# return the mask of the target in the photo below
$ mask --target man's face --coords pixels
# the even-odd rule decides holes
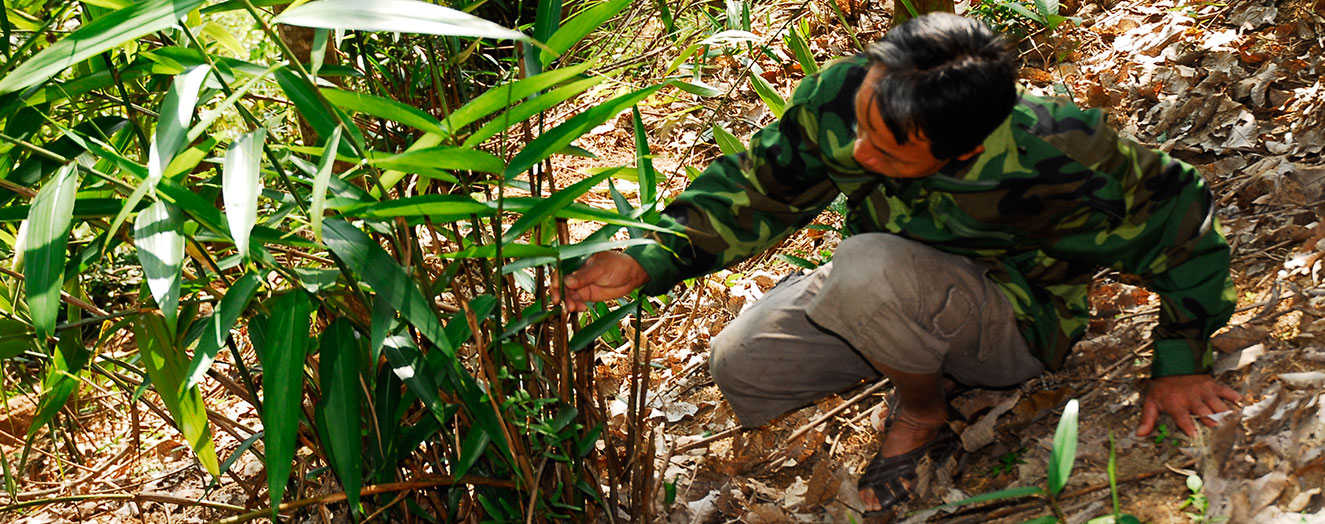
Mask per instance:
[[[949,160],[934,157],[930,149],[930,141],[917,131],[910,136],[905,144],[899,144],[895,136],[885,124],[873,97],[874,87],[881,75],[886,74],[882,67],[876,66],[871,68],[864,82],[855,97],[855,108],[858,121],[853,156],[860,165],[870,171],[894,178],[922,178],[938,172]]]

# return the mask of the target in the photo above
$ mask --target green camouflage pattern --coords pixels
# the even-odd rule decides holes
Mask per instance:
[[[966,161],[952,161],[935,175],[918,179],[892,179],[865,171],[852,157],[855,129],[854,95],[868,71],[864,56],[841,61],[800,82],[782,118],[754,134],[748,152],[719,158],[665,209],[660,224],[683,235],[653,234],[657,243],[627,249],[652,277],[643,292],[660,295],[682,280],[726,268],[763,251],[810,222],[840,194],[847,196],[848,228],[853,232],[889,232],[977,260],[1010,301],[1030,348],[1051,369],[1060,368],[1071,346],[1084,335],[1089,319],[1088,285],[1101,266],[1136,275],[1161,299],[1160,319],[1154,331],[1153,377],[1210,372],[1212,364],[1209,336],[1228,321],[1236,302],[1229,271],[1230,252],[1215,217],[1212,196],[1201,176],[1191,166],[1114,134],[1098,110],[1082,111],[1067,101],[1022,94],[1009,119],[984,141],[984,152]]]

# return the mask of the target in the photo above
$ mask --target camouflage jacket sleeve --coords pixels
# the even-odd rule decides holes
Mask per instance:
[[[1078,113],[1096,121],[1090,138],[1078,138],[1072,149],[1080,155],[1079,160],[1115,183],[1094,187],[1084,196],[1096,211],[1104,210],[1109,219],[1105,226],[1074,230],[1068,224],[1065,233],[1053,237],[1044,251],[1051,256],[1070,262],[1104,265],[1141,277],[1146,287],[1160,296],[1160,320],[1152,335],[1155,342],[1152,377],[1210,372],[1213,363],[1209,336],[1227,322],[1235,306],[1235,294],[1229,273],[1230,251],[1217,222],[1212,194],[1200,174],[1191,166],[1117,135],[1105,125],[1098,110]]]
[[[818,76],[801,81],[781,119],[760,130],[752,137],[748,151],[718,158],[687,189],[665,208],[658,224],[682,235],[652,234],[657,244],[635,246],[625,251],[642,265],[652,279],[642,290],[649,294],[662,294],[682,280],[729,267],[772,246],[792,232],[810,223],[840,192],[829,178],[815,136],[824,111],[815,102],[820,85]]]

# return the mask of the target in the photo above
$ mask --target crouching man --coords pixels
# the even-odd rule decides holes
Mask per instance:
[[[1063,100],[1032,96],[1015,86],[1016,66],[1004,40],[979,22],[949,14],[930,14],[895,28],[865,53],[834,64],[801,82],[782,118],[753,135],[748,152],[719,158],[664,210],[660,224],[683,235],[655,235],[657,243],[594,255],[552,295],[571,311],[584,311],[588,302],[617,298],[635,290],[660,295],[682,280],[726,268],[759,253],[810,222],[839,195],[846,195],[850,236],[841,243],[829,264],[777,286],[712,341],[711,374],[744,427],[757,427],[779,415],[883,374],[895,386],[896,405],[876,456],[857,485],[870,514],[906,501],[921,458],[944,459],[958,447],[942,385],[944,375],[970,386],[1007,387],[1060,367],[1088,326],[1088,282],[1102,266],[1134,274],[1162,299],[1150,381],[1137,426],[1138,435],[1150,434],[1162,412],[1188,434],[1240,395],[1212,380],[1210,334],[1225,324],[1234,308],[1229,249],[1219,230],[1210,190],[1193,167],[1115,135],[1099,110],[1084,111]]]

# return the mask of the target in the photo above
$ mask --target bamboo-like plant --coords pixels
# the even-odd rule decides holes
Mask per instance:
[[[580,41],[628,6],[627,0],[598,3],[564,18],[560,1],[541,0],[531,36],[459,10],[417,0],[314,0],[274,13],[285,1],[158,0],[59,4],[18,0],[2,18],[4,68],[0,83],[0,245],[9,261],[0,284],[0,357],[40,364],[42,405],[26,441],[30,447],[84,380],[106,385],[168,417],[214,480],[260,439],[272,512],[293,497],[291,478],[299,447],[312,443],[312,461],[328,466],[355,512],[391,507],[390,489],[424,489],[407,506],[446,521],[525,521],[645,512],[654,485],[639,403],[625,442],[605,429],[607,403],[593,383],[592,342],[638,308],[639,302],[578,321],[545,304],[549,267],[640,240],[611,240],[617,230],[647,231],[660,199],[639,114],[636,110],[637,166],[606,169],[557,189],[550,160],[590,130],[663,89],[665,83],[632,87],[582,112],[540,127],[537,116],[603,81]],[[200,387],[210,374],[254,407],[264,424],[258,434],[223,425],[243,443],[222,458]],[[619,198],[616,213],[574,203],[585,192],[624,176],[640,183],[638,202]],[[240,39],[224,30],[237,10],[262,34],[251,57],[227,56]],[[302,61],[275,29],[279,24],[315,28],[311,58]],[[131,331],[138,350],[127,360],[102,353],[108,332]],[[563,226],[567,219],[594,220],[608,225],[581,243],[569,243]],[[107,267],[131,268],[143,282],[105,281]],[[138,291],[127,300],[87,290],[93,285]],[[11,497],[17,469],[3,456]],[[636,356],[636,378],[647,372],[646,358]],[[148,382],[160,401],[137,395]],[[233,375],[212,365],[227,358]],[[236,343],[240,329],[252,344]]]

